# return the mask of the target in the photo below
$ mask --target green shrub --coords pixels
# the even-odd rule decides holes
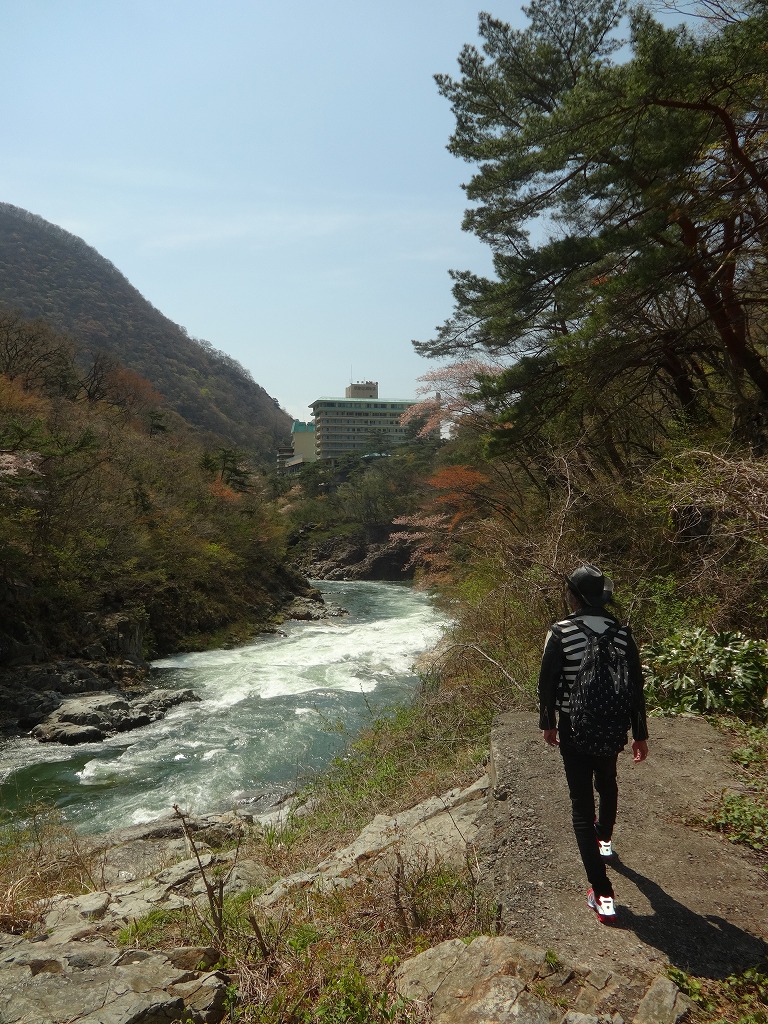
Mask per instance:
[[[750,638],[739,632],[714,632],[702,627],[676,632],[662,642],[649,645],[644,649],[646,690],[649,706],[668,712],[707,714],[731,714],[743,719],[765,721],[768,716],[768,642]]]
[[[650,574],[641,576],[634,589],[640,608],[639,614],[645,634],[652,637],[666,637],[685,630],[690,623],[708,621],[716,602],[713,597],[708,601],[698,595],[685,595],[682,585],[684,578],[680,575],[667,576]]]
[[[726,834],[730,841],[748,846],[758,851],[768,850],[768,790],[759,791],[747,796],[736,793],[725,793],[716,812],[713,816],[713,822],[716,828]]]
[[[728,724],[730,728],[735,728],[738,734],[744,738],[745,744],[733,750],[732,759],[743,768],[755,774],[764,773],[766,765],[768,765],[768,728],[763,727],[747,726],[734,721]]]
[[[694,1019],[702,1024],[725,1024],[730,1021],[736,1024],[768,1024],[768,962],[764,962],[721,980],[694,977],[675,967],[667,966],[666,974],[696,1006]]]
[[[406,1004],[401,1000],[393,1001],[387,990],[375,989],[354,965],[349,965],[334,979],[327,986],[305,1020],[310,1024],[383,1024],[389,1022],[405,1021]]]
[[[725,980],[724,985],[730,998],[740,1009],[747,1012],[740,1017],[740,1024],[768,1024],[768,961],[760,965],[750,968],[738,975],[733,975]]]

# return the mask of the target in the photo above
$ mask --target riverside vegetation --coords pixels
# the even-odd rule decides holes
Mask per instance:
[[[149,381],[122,366],[95,358],[83,366],[77,344],[42,321],[30,321],[13,311],[0,311],[0,562],[0,647],[6,659],[19,648],[37,648],[76,657],[89,642],[89,623],[112,612],[129,612],[145,629],[147,655],[194,645],[196,637],[247,623],[267,623],[287,594],[304,590],[307,585],[285,569],[286,538],[269,481],[250,455],[219,436],[199,433],[171,410]]]
[[[0,378],[13,411],[4,426],[19,472],[2,492],[3,536],[13,580],[27,580],[48,609],[63,590],[81,600],[91,591],[148,603],[157,642],[173,647],[246,611],[228,586],[286,555],[305,562],[312,544],[339,536],[397,534],[411,545],[415,578],[449,608],[454,625],[431,661],[416,701],[371,725],[324,777],[307,783],[312,812],[243,839],[255,857],[283,875],[344,844],[374,813],[395,811],[480,774],[493,715],[513,707],[532,708],[544,626],[561,612],[563,574],[582,558],[595,561],[617,580],[621,607],[643,650],[652,712],[707,715],[733,734],[744,787],[724,798],[705,824],[765,861],[768,844],[767,721],[768,593],[768,362],[765,296],[768,207],[765,83],[768,72],[768,17],[762,4],[703,3],[694,29],[668,28],[640,8],[629,11],[630,41],[619,61],[616,41],[622,3],[531,2],[524,31],[482,14],[482,47],[462,50],[458,78],[437,78],[457,117],[451,150],[479,168],[466,189],[474,204],[465,225],[493,248],[495,279],[455,272],[456,313],[420,351],[450,361],[424,379],[442,398],[413,411],[413,442],[378,460],[361,459],[331,473],[315,467],[299,479],[242,487],[242,458],[200,448],[182,432],[153,431],[148,413],[105,394],[96,403],[7,377]],[[473,872],[428,863],[381,881],[379,889],[299,898],[274,916],[257,916],[246,897],[219,900],[213,878],[204,917],[177,914],[140,920],[123,940],[161,946],[213,941],[232,980],[231,1019],[267,1023],[413,1022],[416,1012],[394,995],[393,972],[400,960],[443,939],[494,930],[493,908],[482,904]],[[3,826],[0,915],[4,928],[31,929],[45,899],[64,883],[87,887],[94,871],[84,841],[45,815]],[[768,966],[760,964],[722,981],[670,972],[694,1002],[697,1020],[764,1024],[768,1017]],[[96,488],[77,490],[90,475],[120,496],[132,544]],[[115,462],[95,456],[95,444],[115,440],[128,424],[129,450]],[[437,441],[433,429],[451,419],[450,437]],[[53,471],[50,488],[37,485],[42,466]]]

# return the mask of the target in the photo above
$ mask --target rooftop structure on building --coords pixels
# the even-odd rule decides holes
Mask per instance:
[[[377,454],[387,452],[392,446],[407,440],[408,430],[399,423],[403,413],[415,403],[415,399],[378,399],[378,381],[354,382],[347,386],[344,397],[320,397],[310,404],[314,417],[316,454],[319,461],[336,461],[344,456],[358,452]]]

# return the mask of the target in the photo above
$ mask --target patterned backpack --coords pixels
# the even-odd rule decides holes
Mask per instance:
[[[617,624],[609,626],[603,633],[597,633],[580,620],[579,628],[587,637],[587,644],[571,690],[570,701],[570,714],[574,745],[583,752],[597,756],[607,756],[618,752],[626,745],[631,722],[631,691],[625,645],[615,643],[617,636],[628,639],[628,628]]]

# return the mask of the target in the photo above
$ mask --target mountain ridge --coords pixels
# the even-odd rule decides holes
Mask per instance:
[[[0,203],[0,303],[20,311],[26,316],[44,320],[73,337],[82,351],[110,357],[149,380],[164,397],[166,404],[196,428],[246,450],[261,463],[271,465],[275,448],[286,440],[292,419],[240,363],[205,341],[197,340],[155,308],[108,259],[79,237],[33,213],[7,203]]]

